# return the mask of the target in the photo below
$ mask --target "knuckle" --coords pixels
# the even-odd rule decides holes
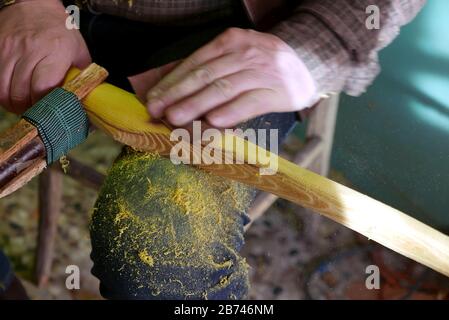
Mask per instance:
[[[232,28],[228,28],[224,33],[230,37],[236,37],[241,35],[246,32],[248,31],[240,28],[234,27],[230,27]]]
[[[163,95],[164,91],[162,88],[158,87],[156,88],[154,88],[148,92],[146,97],[149,102],[150,100],[150,102],[157,99]]]
[[[5,36],[0,38],[0,44],[3,49],[10,48],[12,47],[15,41],[14,42],[14,38],[9,35]]]
[[[276,36],[272,35],[268,35],[270,40],[271,46],[275,49],[284,50],[288,47],[286,43],[283,40]]]
[[[202,84],[210,84],[213,80],[214,79],[213,72],[209,69],[211,68],[204,67],[200,67],[193,72],[193,76],[194,80],[199,82]]]
[[[176,84],[179,80],[179,78],[175,75],[170,74],[166,76],[162,79],[162,80],[158,85],[158,87],[160,95],[162,95],[168,90]]]
[[[31,50],[35,48],[36,42],[38,42],[40,39],[37,37],[36,39],[33,35],[29,35],[22,40],[23,46],[25,50]]]
[[[219,38],[220,42],[223,44],[230,44],[228,43],[233,42],[238,39],[239,39],[244,32],[244,30],[239,28],[233,27],[231,28],[229,28],[224,32],[222,34]]]
[[[194,55],[191,56],[187,58],[186,58],[185,62],[187,63],[188,67],[193,68],[195,68],[199,66],[201,64],[198,61],[196,56]]]
[[[247,32],[247,34],[255,35],[262,34],[264,34],[260,32],[253,29],[245,29],[243,30]]]
[[[58,49],[62,49],[66,48],[65,43],[66,43],[66,39],[63,37],[59,35],[56,35],[52,37],[50,41],[49,40],[46,36],[43,40],[42,38],[41,41],[44,41],[40,43],[47,43],[50,49],[51,48],[53,50]]]
[[[242,58],[246,61],[252,62],[256,62],[260,56],[260,50],[257,48],[253,46],[246,48],[242,53]]]
[[[48,42],[43,39],[41,34],[31,31],[24,34],[19,38],[15,40],[14,46],[22,48],[25,52],[31,52],[35,50],[43,51],[47,47],[41,44]]]
[[[275,59],[259,59],[258,61],[254,61],[253,65],[249,67],[250,74],[253,76],[258,74],[260,76],[261,73],[270,74],[275,70],[277,69],[277,63]]]
[[[171,101],[170,102],[169,96],[162,96],[156,100],[158,101],[158,102],[161,108],[164,109],[168,106],[169,106]]]
[[[28,101],[28,95],[23,93],[12,93],[10,97],[11,102],[14,104],[22,104]]]
[[[232,97],[233,87],[232,83],[228,80],[224,79],[217,79],[219,80],[215,80],[213,83],[214,88],[224,97],[227,99],[231,98]]]

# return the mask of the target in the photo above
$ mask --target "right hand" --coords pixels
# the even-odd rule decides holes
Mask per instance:
[[[67,29],[65,21],[68,17],[62,4],[59,0],[32,0],[14,4],[0,10],[0,105],[9,111],[20,114],[30,107],[52,89],[60,84],[71,66],[82,68],[87,67],[91,60],[87,47],[79,31],[75,29],[71,30]]]

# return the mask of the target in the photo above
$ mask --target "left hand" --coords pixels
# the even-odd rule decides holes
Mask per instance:
[[[232,127],[242,122],[260,115],[273,112],[286,112],[297,111],[312,105],[318,100],[316,86],[310,73],[291,47],[274,35],[243,29],[231,28],[181,62],[164,69],[169,71],[146,95],[148,111],[155,118],[163,117],[174,126],[183,126],[203,116],[213,127]]]

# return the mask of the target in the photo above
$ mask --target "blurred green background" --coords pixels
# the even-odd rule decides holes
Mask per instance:
[[[340,106],[333,155],[333,168],[341,171],[354,185],[359,190],[442,230],[449,231],[449,35],[449,0],[430,0],[415,20],[403,29],[398,39],[380,53],[382,71],[380,75],[364,95],[356,98],[343,95]]]

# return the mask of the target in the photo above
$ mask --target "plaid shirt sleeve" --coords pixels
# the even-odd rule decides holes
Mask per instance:
[[[350,95],[361,95],[380,72],[378,60],[378,51],[390,44],[399,33],[399,28],[412,20],[424,4],[426,0],[306,0],[299,3],[294,14],[288,20],[281,22],[270,31],[285,41],[294,49],[308,68],[316,82],[321,95],[343,91]],[[366,13],[366,8],[374,3],[380,10],[380,29],[369,30],[365,24],[369,14]]]
[[[182,26],[207,22],[216,19],[232,15],[232,3],[235,1],[229,0],[85,0],[93,11],[119,16],[134,20],[164,25],[182,25]]]

